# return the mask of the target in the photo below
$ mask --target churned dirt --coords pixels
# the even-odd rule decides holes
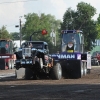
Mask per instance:
[[[92,67],[91,73],[86,76],[83,77],[79,79],[69,79],[53,80],[49,79],[37,80],[16,80],[14,76],[6,78],[1,78],[0,81],[0,100],[100,100],[100,66],[96,66]],[[7,73],[14,73],[15,69],[11,69],[13,70],[0,70],[0,74]]]

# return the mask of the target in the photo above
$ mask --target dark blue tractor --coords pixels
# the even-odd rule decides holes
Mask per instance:
[[[31,34],[30,39],[30,40],[23,43],[17,52],[15,52],[16,56],[15,66],[16,70],[15,73],[16,71],[16,78],[19,79],[36,79],[45,77],[45,78],[49,77],[48,78],[59,80],[60,78],[61,80],[62,74],[61,66],[59,62],[55,62],[52,58],[52,57],[49,56],[49,51],[47,42],[43,41],[33,41],[31,40],[32,36]],[[42,30],[42,34],[45,34],[46,33],[45,29],[43,32]],[[35,33],[37,33],[36,31]],[[40,34],[40,31],[39,32]]]

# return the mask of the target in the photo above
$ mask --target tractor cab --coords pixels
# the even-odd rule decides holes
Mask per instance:
[[[4,39],[0,40],[0,54],[12,54],[13,52],[13,44],[12,40],[9,40]]]
[[[84,37],[82,33],[82,31],[78,30],[63,30],[62,33],[62,43],[61,41],[62,48],[62,52],[74,53],[75,52],[79,53],[83,53],[84,49],[83,51],[84,46],[83,48],[84,44]]]

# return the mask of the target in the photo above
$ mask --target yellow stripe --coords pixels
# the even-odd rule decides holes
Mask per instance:
[[[72,50],[67,50],[67,52],[75,52]]]

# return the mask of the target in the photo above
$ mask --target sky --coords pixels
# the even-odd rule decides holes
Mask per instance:
[[[9,33],[12,32],[19,32],[19,28],[14,27],[17,25],[19,25],[19,19],[21,19],[23,25],[25,22],[25,20],[23,16],[28,14],[29,13],[36,13],[40,15],[42,13],[49,14],[53,15],[57,19],[63,20],[63,16],[67,9],[70,7],[74,10],[76,10],[76,8],[77,4],[81,2],[82,1],[88,3],[94,7],[95,8],[97,13],[93,18],[95,20],[97,19],[98,15],[100,12],[100,0],[0,0],[0,29],[3,26],[5,26]]]

